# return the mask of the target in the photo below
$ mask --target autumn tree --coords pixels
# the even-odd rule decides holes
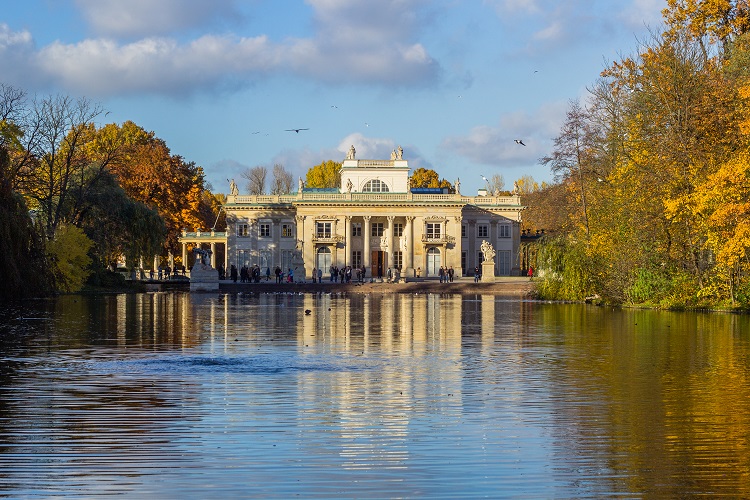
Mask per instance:
[[[113,124],[107,125],[101,130],[100,139],[103,143],[113,142],[122,145],[125,149],[111,167],[119,182],[129,196],[151,208],[155,208],[163,219],[168,230],[164,248],[175,254],[179,248],[178,239],[183,229],[208,228],[208,223],[202,215],[201,206],[204,187],[204,170],[193,162],[187,162],[179,155],[172,155],[165,142],[132,122],[127,121],[120,126]]]
[[[278,195],[291,193],[294,183],[292,174],[286,170],[282,164],[278,163],[274,165],[272,173],[273,176],[271,190],[271,194]]]
[[[414,170],[410,178],[410,186],[413,188],[452,188],[452,184],[448,181],[440,178],[439,174],[435,170],[422,168],[421,167]]]
[[[251,195],[261,195],[265,194],[266,186],[266,182],[268,171],[265,166],[257,166],[246,169],[241,175],[247,182],[247,192]]]
[[[331,159],[309,169],[306,175],[306,186],[312,188],[336,188],[340,187],[341,181],[341,176],[340,171],[342,164]]]

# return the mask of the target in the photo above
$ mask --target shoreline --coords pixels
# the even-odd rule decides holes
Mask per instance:
[[[331,282],[325,280],[321,283],[304,282],[296,283],[276,283],[272,281],[262,281],[258,283],[235,283],[229,280],[219,281],[219,291],[233,291],[247,293],[260,292],[265,293],[292,291],[310,293],[322,292],[331,293],[341,292],[354,293],[438,293],[461,294],[481,294],[527,298],[534,298],[535,284],[527,277],[497,277],[494,283],[475,283],[472,278],[460,278],[451,283],[441,283],[436,279],[411,279],[405,282],[393,283],[375,281],[343,283]]]

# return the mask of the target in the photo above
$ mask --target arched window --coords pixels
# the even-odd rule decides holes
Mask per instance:
[[[378,179],[372,179],[365,184],[362,190],[364,192],[389,192],[388,185]]]

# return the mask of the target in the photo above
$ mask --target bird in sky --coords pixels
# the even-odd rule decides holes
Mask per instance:
[[[260,133],[260,131],[255,131],[257,132],[252,132],[252,135],[255,135]]]
[[[480,175],[485,182],[489,183],[489,181],[484,175],[480,174]]]
[[[285,129],[285,131],[292,131],[298,133],[301,131],[308,130],[310,129],[308,128],[299,128],[297,129]]]
[[[515,139],[514,142],[517,144],[524,146],[526,146],[523,141],[519,139]]]

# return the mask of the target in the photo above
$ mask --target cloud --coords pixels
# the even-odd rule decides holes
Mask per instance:
[[[497,126],[482,125],[472,128],[466,135],[447,137],[439,144],[441,149],[471,162],[494,166],[509,167],[525,166],[536,162],[538,158],[548,152],[552,138],[558,134],[567,108],[567,103],[551,104],[533,113],[518,112],[502,115]],[[514,139],[522,139],[526,146],[515,144]]]
[[[236,18],[241,15],[234,6],[236,0],[212,0],[208,3],[204,0],[130,0],[126,2],[119,0],[76,0],[76,4],[87,21],[95,32],[108,38],[139,38],[165,35],[180,30],[210,25],[215,20]]]
[[[393,0],[377,3],[328,0],[308,0],[314,10],[316,32],[310,38],[291,38],[277,41],[264,34],[246,37],[230,34],[206,34],[186,42],[161,34],[189,27],[200,27],[205,19],[226,17],[233,9],[233,1],[206,2],[202,0],[139,0],[126,4],[118,0],[77,0],[77,4],[96,31],[108,35],[72,43],[58,41],[36,50],[30,32],[15,32],[3,24],[0,34],[0,68],[13,67],[19,81],[13,82],[25,87],[31,82],[47,82],[73,92],[96,96],[124,95],[143,92],[168,95],[182,95],[199,91],[251,85],[256,79],[279,75],[289,75],[327,83],[393,86],[431,85],[437,82],[441,72],[439,64],[415,38],[421,27],[419,8],[423,2],[414,0]],[[128,42],[118,41],[117,36],[135,36],[149,34]]]

